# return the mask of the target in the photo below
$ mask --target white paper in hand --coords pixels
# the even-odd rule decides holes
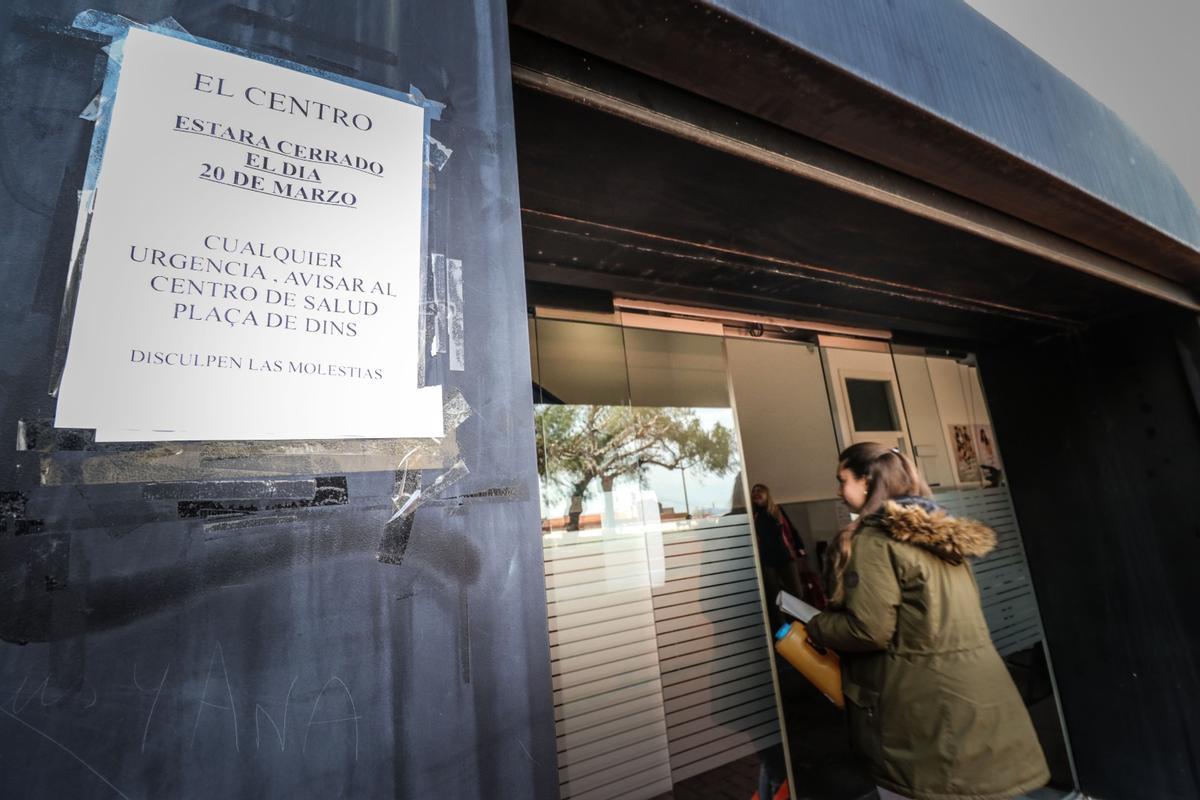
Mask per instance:
[[[776,599],[776,605],[785,613],[801,622],[806,624],[815,616],[820,613],[818,609],[799,598],[785,591],[780,591]]]

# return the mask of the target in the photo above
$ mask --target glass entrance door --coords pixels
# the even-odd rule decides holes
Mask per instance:
[[[923,350],[894,348],[886,342],[812,336],[810,341],[765,341],[760,338],[727,339],[727,356],[748,485],[765,484],[772,501],[803,543],[811,567],[825,574],[829,544],[837,532],[851,523],[851,516],[836,494],[837,453],[850,444],[875,441],[911,456],[933,491],[933,500],[953,515],[977,519],[997,531],[997,549],[972,564],[989,633],[1025,701],[1053,773],[1051,784],[1037,798],[1064,797],[1075,784],[1038,613],[998,444],[987,410],[978,372],[969,358],[929,354]],[[786,662],[777,658],[778,684],[795,796],[835,800],[872,797],[873,783],[848,747],[845,717]],[[759,548],[760,568],[766,588],[783,565],[771,563],[769,546]],[[761,511],[753,516],[761,544],[765,528],[776,537],[778,525]]]
[[[792,798],[856,800],[873,798],[874,784],[849,746],[846,717],[773,650],[773,630],[787,618],[774,607],[778,590],[807,593],[828,568],[830,543],[853,519],[837,495],[835,476],[839,451],[850,444],[876,440],[912,456],[933,491],[934,500],[952,514],[980,520],[998,532],[997,550],[973,565],[988,629],[1029,710],[1054,775],[1051,787],[1034,796],[1039,800],[1062,797],[1075,785],[1039,616],[997,442],[977,371],[970,358],[894,347],[884,341],[796,334],[772,340],[753,328],[689,324],[690,332],[667,330],[674,321],[625,318],[530,319],[549,625],[557,723],[560,790],[564,798],[705,798],[714,796],[751,797],[760,784],[788,780]],[[766,519],[752,500],[764,498],[785,525]]]
[[[541,489],[542,521],[561,797],[589,800],[607,798],[711,797],[713,785],[745,799],[757,791],[760,764],[767,759],[783,768],[781,735],[751,532],[746,509],[722,337],[535,317],[530,326]]]

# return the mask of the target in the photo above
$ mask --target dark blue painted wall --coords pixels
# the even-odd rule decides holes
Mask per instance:
[[[113,483],[174,450],[135,450],[107,476],[93,471],[99,452],[84,438],[50,437],[32,421],[53,417],[53,399],[47,394],[76,206],[93,125],[77,118],[99,87],[103,42],[71,33],[69,23],[86,2],[3,3],[0,18],[0,443],[0,796],[13,797],[234,798],[557,797],[555,751],[538,518],[505,7],[499,0],[312,2],[297,0],[226,2],[108,2],[99,7],[148,23],[169,15],[199,36],[405,90],[412,85],[448,106],[432,133],[455,152],[431,192],[430,248],[464,262],[466,372],[449,372],[444,354],[427,359],[429,381],[460,389],[473,412],[456,432],[456,447],[470,474],[404,524],[385,526],[393,513],[394,471],[356,472],[345,463],[298,453],[281,461],[216,448],[201,455],[200,466],[229,466],[245,478],[328,478],[316,501],[272,511],[264,499],[231,502],[235,527],[222,527],[141,482]],[[26,420],[26,452],[13,450],[20,420]],[[189,476],[163,470],[160,481]]]

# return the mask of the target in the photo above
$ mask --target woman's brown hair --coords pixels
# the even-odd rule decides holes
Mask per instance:
[[[751,503],[753,507],[753,496],[755,492],[761,490],[765,497],[765,502],[764,507],[768,514],[778,522],[782,524],[783,520],[783,516],[779,507],[774,500],[769,488],[764,484],[759,483],[754,485],[751,490]]]
[[[931,491],[912,461],[898,450],[875,442],[864,442],[847,447],[839,456],[838,472],[846,468],[857,478],[865,478],[867,482],[867,496],[857,520],[840,531],[833,541],[829,586],[834,587],[829,600],[836,605],[844,601],[843,577],[852,552],[853,538],[870,516],[882,510],[886,503],[893,498],[908,496],[931,497]]]

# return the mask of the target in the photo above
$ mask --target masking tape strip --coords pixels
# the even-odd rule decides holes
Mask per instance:
[[[179,38],[183,38],[192,41],[197,41],[174,17],[169,15],[156,22],[148,26],[148,30],[159,31],[169,30],[179,35]]]
[[[315,495],[317,487],[315,479],[288,479],[278,480],[265,479],[261,480],[163,482],[146,484],[142,492],[144,500],[234,500],[257,499],[289,499],[308,500]]]
[[[447,259],[447,291],[445,307],[446,313],[449,360],[450,371],[463,371],[465,367],[465,319],[463,305],[463,262],[459,259]]]
[[[114,13],[102,11],[95,9],[85,9],[77,14],[71,26],[81,30],[88,31],[112,38],[122,35],[130,28],[143,28],[146,27],[126,17]]]
[[[459,584],[459,610],[457,623],[458,657],[460,681],[468,686],[471,682],[471,670],[470,619],[468,593],[465,584]]]
[[[423,136],[423,157],[422,204],[420,282],[417,346],[417,385],[424,388],[427,384],[426,358],[425,354],[429,333],[427,317],[430,299],[430,264],[432,241],[430,226],[431,211],[430,192],[433,181],[433,157],[431,153],[433,138],[431,134],[432,121],[441,119],[441,113],[445,108],[444,104],[429,100],[416,86],[410,85],[410,96],[425,105]]]
[[[466,502],[483,502],[499,500],[523,500],[528,499],[529,493],[524,485],[515,482],[510,485],[503,485],[456,496],[456,499]]]
[[[517,481],[459,495],[444,495],[445,488],[469,474],[464,463],[460,462],[445,473],[426,492],[419,489],[419,473],[409,470],[398,471],[393,505],[398,509],[385,525],[377,556],[381,563],[398,566],[402,564],[404,555],[412,534],[416,509],[422,506],[445,509],[447,515],[453,517],[468,513],[471,506],[482,503],[511,502],[527,501],[530,496],[525,485]]]
[[[414,523],[413,516],[406,516],[400,519],[389,522],[385,527],[385,531],[376,556],[377,560],[381,563],[397,566],[401,565],[410,539]]]
[[[98,117],[100,113],[101,101],[101,96],[98,92],[79,115],[79,118],[86,121],[95,121]]]
[[[310,490],[299,496],[295,492],[257,499],[241,500],[225,500],[203,499],[177,501],[177,514],[180,519],[198,519],[204,521],[206,530],[212,529],[213,525],[234,523],[240,526],[269,524],[300,519],[298,512],[307,513],[347,506],[350,500],[347,476],[327,476],[308,481]],[[281,484],[302,482],[279,481]],[[202,493],[205,487],[197,487]],[[243,522],[252,519],[258,522]]]
[[[40,476],[41,485],[98,484],[191,481],[395,471],[399,462],[415,469],[441,469],[458,459],[456,429],[473,413],[462,392],[456,389],[443,402],[444,437],[413,439],[363,439],[290,441],[95,443],[93,430],[56,429],[49,419],[18,420],[16,449],[41,453]]]
[[[376,556],[379,562],[395,566],[401,566],[413,529],[415,512],[423,505],[441,499],[448,488],[469,474],[466,464],[460,459],[448,470],[439,475],[427,489],[421,488],[421,473],[402,462],[396,474],[395,488],[392,500],[395,512],[384,526],[384,530]]]
[[[405,463],[396,472],[394,492],[392,498],[395,513],[388,523],[395,521],[401,515],[400,510],[408,507],[412,499],[420,493],[421,471],[417,469],[410,469]]]
[[[96,443],[94,430],[58,428],[54,427],[53,420],[44,418],[18,420],[18,439],[17,450],[22,451],[47,452],[66,451],[94,451],[117,452],[149,451],[159,446],[155,443],[134,442],[128,443]]]
[[[123,35],[103,48],[108,55],[104,79],[98,96],[95,123],[83,185],[83,191],[93,191],[96,187],[110,126],[112,112],[120,77],[120,68],[123,54],[124,40]]]
[[[483,504],[515,502],[529,500],[529,493],[521,484],[514,482],[513,484],[503,485],[461,495],[454,495],[435,500],[429,501],[426,505],[431,508],[442,508],[447,515],[453,517],[467,514],[472,506]]]
[[[443,424],[446,436],[438,438],[399,439],[272,440],[213,442],[95,442],[94,430],[56,428],[50,418],[35,418],[18,420],[16,450],[47,453],[81,451],[101,453],[152,452],[161,453],[164,447],[171,452],[193,452],[206,461],[268,458],[273,456],[378,455],[397,457],[409,451],[417,443],[433,443],[436,449],[453,435],[456,429],[473,413],[461,390],[453,389],[443,402]],[[390,468],[396,467],[394,459]]]
[[[119,15],[88,8],[79,13],[73,22],[73,27],[112,38],[116,42],[121,40],[131,28],[146,30],[283,67],[288,69],[406,102],[424,109],[427,120],[440,120],[445,104],[428,98],[416,87],[410,85],[408,92],[372,83],[274,56],[254,52],[238,47],[192,35],[172,17],[167,17],[156,23],[143,24]]]
[[[410,84],[410,88],[408,94],[410,101],[417,105],[423,106],[427,111],[427,118],[433,120],[441,120],[441,113],[447,106],[443,103],[429,99],[415,86]],[[428,137],[428,130],[426,133]]]
[[[471,416],[472,411],[461,391],[456,387],[443,402],[443,423],[446,431],[454,431]]]
[[[254,516],[238,519],[204,524],[204,530],[206,534],[206,540],[221,538],[212,534],[235,532],[242,529],[277,525],[292,523],[300,519],[297,515],[290,514],[286,515]]]
[[[248,454],[243,446],[257,443],[232,442],[228,448],[208,443],[151,443],[148,448],[130,452],[56,451],[43,454],[40,461],[40,483],[45,485],[138,483],[172,481],[213,480],[359,472],[393,472],[398,458],[412,452],[411,462],[418,468],[440,468],[457,458],[458,449],[451,437],[441,439],[349,440],[297,443],[296,452],[276,454]],[[283,443],[271,442],[277,448]]]
[[[377,553],[377,558],[380,562],[396,566],[401,565],[410,539],[414,523],[414,515],[409,514],[402,516],[394,516],[384,525],[384,532]],[[403,462],[397,471],[394,492],[392,499],[395,508],[399,508],[420,490],[421,472],[415,469],[409,471]]]
[[[431,307],[429,300],[432,291],[429,284],[432,271],[430,264],[430,259],[423,255],[420,270],[420,282],[419,287],[417,345],[417,382],[419,387],[424,387],[426,383],[426,356],[427,342],[431,339],[430,328],[430,321]],[[422,252],[424,253],[426,245],[424,233],[422,243]]]
[[[402,562],[412,532],[414,512],[423,504],[439,499],[448,487],[468,473],[465,463],[459,458],[449,470],[438,477],[428,490],[422,491],[420,465],[414,449],[400,458],[396,469],[392,501],[395,512],[385,524],[377,555],[379,562],[399,566]],[[444,428],[448,431],[456,430],[471,414],[471,409],[461,391],[457,388],[443,401]]]
[[[427,139],[427,153],[426,164],[435,170],[439,172],[443,169],[453,153],[453,150],[445,145],[434,137],[430,136]]]
[[[81,31],[85,31],[115,40],[120,39],[131,29],[138,29],[167,34],[180,39],[195,42],[200,41],[193,36],[172,16],[167,16],[154,23],[140,23],[119,14],[92,9],[86,9],[77,14],[72,23],[72,27]],[[119,54],[115,54],[106,48],[102,48],[119,63],[121,59]]]
[[[71,258],[68,265],[68,269],[51,367],[48,394],[52,397],[57,397],[65,364],[78,295],[80,277],[90,231],[95,194],[93,190],[80,191],[79,207],[73,241]]]
[[[116,503],[103,499],[104,495],[87,495],[88,487],[80,488],[80,497],[87,502],[73,509],[62,509],[51,499],[43,499],[43,506],[73,513],[64,517],[52,512],[44,521],[52,530],[103,532],[111,538],[119,538],[140,527],[174,523],[212,523],[256,517],[278,517],[286,514],[298,520],[313,514],[335,514],[350,506],[349,481],[345,474],[305,480],[286,479],[277,482],[273,492],[268,486],[259,491],[243,488],[227,489],[219,482],[186,482],[153,486],[145,496],[152,504]],[[356,498],[355,509],[376,512],[389,508],[388,498],[363,495]],[[32,532],[34,525],[41,526],[42,520],[21,519],[18,526]],[[4,532],[4,492],[0,492],[0,533]]]
[[[450,486],[463,479],[469,474],[469,470],[463,460],[459,459],[455,464],[438,476],[432,484],[426,489],[419,488],[405,496],[397,495],[395,499],[396,510],[389,523],[406,515],[411,516],[419,508],[427,502],[441,497]]]
[[[431,253],[430,258],[430,282],[431,292],[429,301],[426,305],[429,335],[429,355],[434,356],[446,351],[446,259],[443,253]]]
[[[115,96],[125,36],[131,28],[145,30],[267,63],[411,104],[424,109],[425,136],[429,137],[429,122],[439,120],[446,104],[426,98],[414,85],[407,92],[371,83],[273,56],[253,52],[219,42],[192,36],[172,17],[167,17],[157,23],[143,24],[119,15],[92,9],[79,12],[73,22],[73,27],[113,38],[106,49],[109,54],[109,67],[102,92],[102,106],[111,107],[111,101]],[[96,134],[102,141],[93,144],[94,164],[89,163],[89,174],[93,179],[87,188],[94,188],[94,173],[98,173],[103,151],[103,136],[107,135],[107,118],[102,112]]]
[[[31,518],[27,516],[28,493],[17,490],[0,491],[0,537],[13,536],[20,536],[39,533],[44,529],[45,525],[42,519]]]

